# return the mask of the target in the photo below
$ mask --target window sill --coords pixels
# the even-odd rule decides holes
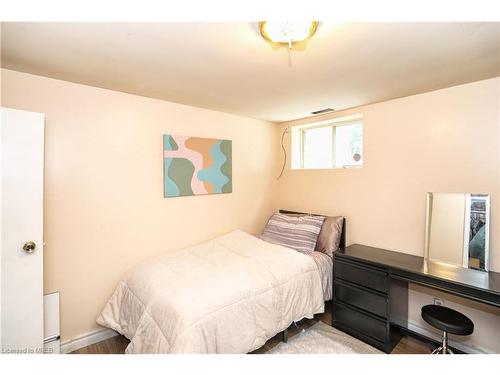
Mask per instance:
[[[355,166],[335,167],[329,167],[309,168],[305,168],[299,167],[293,168],[295,167],[289,168],[294,171],[309,170],[353,170],[351,169],[358,170],[363,168],[363,166],[361,165],[359,166]]]

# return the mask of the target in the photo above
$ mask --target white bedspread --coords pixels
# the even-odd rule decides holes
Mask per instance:
[[[258,348],[277,333],[287,328],[291,323],[324,311],[322,287],[318,268],[311,257],[281,246],[270,244],[241,231],[235,231],[200,245],[168,253],[145,262],[133,269],[120,283],[97,320],[98,324],[114,329],[131,340],[125,352],[130,353],[246,353]]]

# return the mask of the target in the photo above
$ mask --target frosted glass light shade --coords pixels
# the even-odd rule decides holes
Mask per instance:
[[[308,38],[314,34],[317,28],[318,22],[314,21],[298,22],[265,22],[259,22],[259,28],[262,36],[266,39],[276,43],[285,43],[290,45],[292,43],[302,41]]]

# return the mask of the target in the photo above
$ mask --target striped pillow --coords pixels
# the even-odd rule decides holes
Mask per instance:
[[[269,220],[262,234],[261,239],[268,242],[290,248],[300,252],[308,254],[314,251],[316,244],[323,222],[325,218],[321,216],[300,216],[296,217],[275,213]]]

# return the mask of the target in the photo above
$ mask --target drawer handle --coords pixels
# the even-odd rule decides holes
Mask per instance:
[[[360,314],[377,321],[378,322],[384,324],[386,324],[388,320],[387,318],[383,318],[376,315],[370,312],[362,310],[363,309],[358,308],[355,306],[349,305],[343,302],[336,300],[335,303],[339,306],[345,309],[354,311]]]
[[[376,296],[387,298],[387,294],[376,290],[365,287],[361,285],[355,284],[346,280],[339,278],[335,278],[334,283],[351,289],[359,290],[363,292],[378,295]]]
[[[380,269],[367,265],[362,265],[355,263],[351,262],[347,262],[343,260],[335,260],[334,265],[337,263],[348,266],[363,270],[368,272],[372,272],[377,273],[386,277],[387,277],[388,273],[388,272],[382,269]]]

